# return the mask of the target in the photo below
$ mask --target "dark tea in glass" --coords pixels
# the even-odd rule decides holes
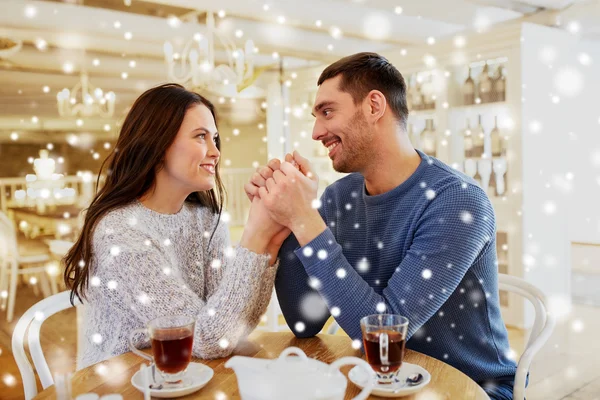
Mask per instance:
[[[159,329],[154,332],[152,339],[152,350],[157,368],[161,371],[170,374],[175,374],[184,371],[191,361],[193,341],[193,333],[185,329],[161,330]]]
[[[388,384],[392,383],[401,367],[404,354],[407,330],[408,326],[408,319],[399,315],[389,314],[377,314],[362,318],[360,322],[363,336],[363,343],[367,361],[376,373],[380,384]]]
[[[404,355],[405,343],[404,337],[401,333],[390,331],[377,331],[368,333],[363,338],[363,342],[366,355],[367,361],[376,372],[385,373],[393,373],[400,369]],[[385,361],[385,356],[380,349],[380,342],[382,334],[388,335],[388,346],[387,363],[382,362],[382,357]]]
[[[129,344],[131,349],[134,353],[155,363],[160,374],[164,379],[164,383],[170,385],[184,385],[188,383],[189,379],[185,380],[185,374],[188,366],[191,360],[195,327],[195,319],[187,316],[167,316],[154,319],[147,324],[147,328],[137,329],[130,333]],[[134,344],[134,339],[138,334],[143,334],[150,337],[153,357],[137,349]]]

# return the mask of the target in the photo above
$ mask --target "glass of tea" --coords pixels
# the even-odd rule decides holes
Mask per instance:
[[[389,314],[377,314],[364,317],[360,321],[363,338],[363,342],[367,361],[376,373],[380,384],[392,384],[401,366],[404,354],[408,323],[408,319],[399,315]]]
[[[147,328],[137,329],[131,332],[129,339],[129,345],[131,350],[136,354],[153,362],[161,375],[164,378],[165,384],[174,385],[185,385],[186,383],[184,379],[187,368],[191,360],[194,334],[195,328],[195,319],[187,316],[165,316],[154,319],[147,324]],[[148,335],[151,341],[152,356],[149,355],[137,349],[134,344],[134,338],[141,334]]]

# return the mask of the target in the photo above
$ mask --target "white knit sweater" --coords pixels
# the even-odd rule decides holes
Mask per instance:
[[[136,202],[110,212],[99,221],[93,233],[93,254],[90,283],[85,304],[85,336],[82,355],[77,367],[82,368],[128,351],[128,336],[135,328],[143,328],[153,318],[170,315],[187,315],[196,318],[193,355],[202,358],[217,358],[229,355],[237,343],[256,327],[270,300],[277,264],[269,268],[267,255],[260,255],[241,247],[230,248],[227,226],[221,221],[210,243],[208,242],[218,218],[209,209],[188,203],[177,214],[167,215],[155,212]],[[139,347],[145,347],[140,337],[135,339]]]

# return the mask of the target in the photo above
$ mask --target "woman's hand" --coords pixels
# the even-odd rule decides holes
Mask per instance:
[[[261,254],[266,251],[271,257],[270,266],[274,263],[277,257],[278,252],[284,240],[288,237],[291,232],[289,229],[271,219],[258,194],[259,187],[264,185],[267,179],[273,176],[274,171],[279,170],[281,164],[278,159],[271,159],[267,166],[258,168],[245,186],[245,192],[252,203],[247,223],[239,245]],[[299,169],[298,165],[291,154],[286,154],[285,159]],[[264,251],[258,251],[255,249],[260,249],[264,247]]]
[[[275,237],[276,239],[275,243],[279,242],[279,247],[287,235],[282,239],[279,237],[284,235],[280,232],[286,228],[272,220],[260,198],[255,197],[252,201],[248,218],[240,243],[241,246],[260,254],[264,254],[268,249],[272,250],[277,244],[270,244]]]
[[[269,161],[266,166],[258,167],[254,173],[251,176],[249,180],[244,186],[245,193],[251,202],[253,201],[254,197],[260,197],[258,192],[260,187],[264,187],[266,185],[266,181],[273,176],[274,172],[280,169],[281,163],[279,159],[274,158]],[[292,163],[298,170],[301,166],[297,163],[292,154],[289,153],[285,155],[285,161]]]

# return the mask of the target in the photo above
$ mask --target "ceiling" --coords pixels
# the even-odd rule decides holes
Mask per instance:
[[[600,0],[537,0],[515,1],[491,0],[302,0],[219,0],[49,0],[45,1],[1,0],[0,36],[24,41],[22,49],[8,59],[0,60],[0,137],[14,131],[65,131],[78,129],[73,119],[60,119],[56,107],[56,93],[65,87],[74,87],[80,71],[88,71],[92,84],[117,94],[117,111],[113,120],[87,120],[84,129],[101,132],[107,122],[112,125],[121,118],[135,98],[145,89],[167,80],[163,51],[164,41],[172,41],[177,49],[197,32],[204,32],[206,11],[224,11],[226,16],[217,19],[218,30],[242,47],[245,40],[252,39],[258,50],[255,64],[270,68],[256,84],[263,87],[279,78],[279,62],[271,54],[276,51],[281,57],[287,78],[292,71],[319,64],[329,63],[343,56],[361,51],[380,51],[392,48],[409,49],[464,32],[485,30],[495,24],[507,23],[542,13],[552,13],[562,28],[572,29],[575,20],[580,34],[592,40],[600,40]],[[233,104],[228,101],[219,107],[228,119],[252,122],[260,110],[260,100],[240,100]],[[47,49],[39,50],[35,44],[40,38],[46,41]],[[74,72],[65,73],[62,68],[67,61],[73,65]],[[217,58],[224,59],[225,52],[218,49]],[[132,33],[130,41],[123,38],[126,32]],[[241,38],[234,36],[237,30],[244,32]],[[49,86],[49,93],[44,93],[43,86]],[[38,123],[30,121],[33,116],[38,117]]]

